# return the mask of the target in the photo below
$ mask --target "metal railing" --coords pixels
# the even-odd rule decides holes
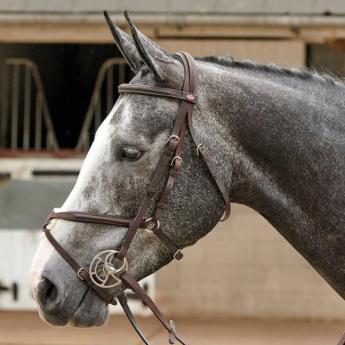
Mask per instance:
[[[0,148],[16,150],[39,150],[58,151],[59,147],[56,138],[45,94],[42,80],[37,65],[28,59],[20,58],[10,58],[5,61],[2,83],[0,118]]]
[[[117,91],[114,90],[114,80],[116,80],[116,85],[125,82],[126,76],[126,63],[124,59],[120,58],[113,58],[105,61],[102,65],[99,71],[85,118],[76,147],[76,150],[82,150],[86,151],[88,150],[93,139],[94,134],[102,121],[112,108],[117,96]]]
[[[0,148],[15,150],[58,151],[59,147],[52,122],[50,113],[45,94],[43,83],[37,65],[28,59],[20,58],[10,58],[5,61],[1,91],[0,124]],[[96,131],[106,115],[110,112],[117,97],[116,85],[126,81],[126,64],[123,58],[113,58],[105,61],[100,68],[96,80],[90,101],[75,149],[77,151],[88,151]]]

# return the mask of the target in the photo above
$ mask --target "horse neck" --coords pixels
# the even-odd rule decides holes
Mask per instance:
[[[328,85],[332,90],[326,88],[327,81],[302,79],[300,75],[285,77],[260,73],[254,70],[245,70],[211,66],[207,88],[217,90],[215,94],[205,91],[201,96],[209,99],[208,111],[212,112],[213,120],[208,123],[208,127],[214,129],[210,137],[217,137],[222,146],[223,157],[216,162],[226,174],[232,201],[249,206],[264,216],[332,285],[345,299],[345,282],[344,271],[341,277],[335,271],[332,260],[323,260],[319,258],[330,256],[330,252],[343,253],[340,248],[345,245],[343,235],[341,245],[339,239],[340,231],[339,222],[345,227],[345,220],[330,216],[336,206],[334,202],[334,192],[339,189],[339,171],[344,171],[345,163],[344,158],[338,159],[335,166],[334,158],[340,152],[345,152],[345,144],[340,144],[336,137],[345,132],[342,110],[345,106],[339,99],[345,100],[345,88],[340,85]],[[345,254],[341,255],[345,268]],[[211,147],[215,140],[211,139]],[[214,153],[217,148],[213,146]]]

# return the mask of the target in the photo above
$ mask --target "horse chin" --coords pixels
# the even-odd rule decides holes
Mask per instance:
[[[104,325],[107,321],[109,317],[109,309],[105,306],[96,310],[90,310],[81,306],[74,314],[72,318],[68,321],[68,326],[75,327],[83,328],[96,327],[100,327]]]
[[[47,314],[43,311],[40,308],[39,311],[39,315],[42,320],[50,325],[60,327],[66,326],[68,323],[68,317],[62,317],[61,315],[57,316],[58,315]]]
[[[68,326],[75,327],[100,327],[104,325],[107,321],[109,317],[109,309],[106,303],[97,297],[91,290],[87,290],[86,294],[73,314],[70,318],[68,322]]]

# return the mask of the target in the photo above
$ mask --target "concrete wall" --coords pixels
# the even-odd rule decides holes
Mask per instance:
[[[35,229],[40,229],[48,214],[56,207],[60,207],[74,186],[76,179],[75,173],[78,173],[82,162],[82,158],[72,159],[54,159],[46,158],[0,158],[0,175],[7,177],[5,178],[0,178],[0,229],[26,229],[30,230]],[[58,175],[59,171],[72,173],[69,175]],[[57,175],[41,175],[46,172],[53,172]]]
[[[262,63],[269,63],[273,62],[285,67],[303,67],[305,60],[305,45],[302,41],[292,40],[264,40],[260,41],[254,40],[237,40],[221,39],[217,40],[207,39],[198,40],[184,39],[161,39],[156,41],[167,50],[172,52],[184,50],[189,52],[195,56],[206,56],[210,55],[227,56],[233,56],[236,60],[249,59]]]
[[[158,303],[164,311],[174,315],[208,317],[260,317],[328,319],[338,319],[345,320],[345,302],[333,290],[290,245],[285,239],[260,216],[250,209],[239,205],[233,205],[232,215],[228,221],[221,223],[207,236],[192,247],[184,250],[185,258],[179,262],[174,261],[158,273],[156,282]]]

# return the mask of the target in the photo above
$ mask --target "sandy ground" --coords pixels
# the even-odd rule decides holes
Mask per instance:
[[[190,345],[303,345],[336,345],[338,340],[345,329],[345,323],[303,322],[297,321],[257,320],[202,320],[180,319],[175,321],[180,335],[186,339]],[[82,329],[60,328],[51,327],[40,320],[36,313],[28,312],[0,312],[0,345],[106,345],[141,345],[126,319],[119,316],[112,316],[106,327],[95,329]],[[161,329],[155,320],[148,318],[138,320],[153,345],[157,344],[168,344],[166,332]]]

